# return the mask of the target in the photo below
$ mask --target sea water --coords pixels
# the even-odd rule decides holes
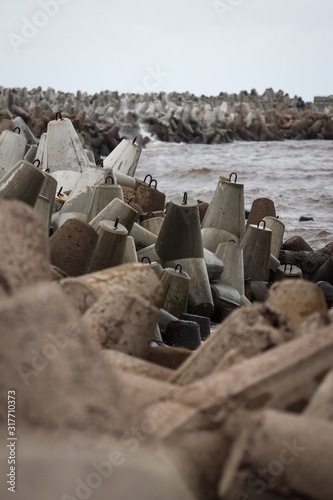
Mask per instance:
[[[333,241],[333,141],[318,140],[314,141],[254,142],[236,142],[220,145],[213,145],[164,143],[153,139],[142,152],[136,173],[136,177],[143,179],[145,175],[150,174],[157,180],[157,188],[165,193],[168,201],[186,191],[189,197],[204,201],[210,202],[221,175],[227,177],[234,171],[237,175],[237,182],[244,185],[245,208],[250,210],[253,200],[262,197],[270,198],[275,203],[276,213],[286,227],[284,239],[296,235],[301,236],[316,250]],[[301,216],[312,217],[313,221],[299,221]]]

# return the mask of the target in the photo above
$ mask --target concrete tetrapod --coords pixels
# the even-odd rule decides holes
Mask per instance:
[[[157,236],[158,236],[164,221],[164,217],[158,217],[152,216],[154,217],[147,218],[141,222],[141,226],[151,232]]]
[[[244,235],[245,227],[244,190],[244,185],[237,183],[237,174],[230,174],[229,181],[227,181],[220,179],[219,181],[211,202],[208,208],[202,223],[202,228],[218,228],[232,234],[233,237],[240,238]],[[235,182],[231,182],[232,175],[235,175]]]
[[[23,159],[28,161],[32,163],[35,159],[37,150],[37,145],[34,144],[34,145],[29,146],[29,148],[26,152]],[[27,146],[28,148],[28,145]]]
[[[136,201],[142,208],[144,212],[163,211],[165,206],[165,201],[166,199],[165,194],[157,190],[157,187],[154,188],[151,186],[154,181],[153,179],[149,185],[145,185],[139,186],[136,190]],[[156,187],[157,183],[155,179]]]
[[[184,197],[175,198],[170,202],[163,225],[157,239],[155,247],[158,254],[163,262],[173,261],[178,259],[199,258],[203,258],[203,246],[198,208],[198,204],[195,200],[187,198],[187,193],[184,193]]]
[[[13,294],[20,288],[44,280],[48,280],[51,278],[50,267],[50,255],[49,242],[45,224],[41,216],[34,210],[26,204],[15,200],[0,200],[0,290],[4,293]]]
[[[254,281],[269,281],[270,261],[270,256],[272,231],[266,227],[265,221],[263,227],[260,226],[260,221],[257,226],[250,224],[240,242],[240,245],[243,250],[244,268],[245,279],[249,277]]]
[[[128,233],[125,227],[118,223],[118,221],[101,221],[97,227],[98,240],[90,262],[89,271],[90,273],[122,264],[123,263],[126,243]]]
[[[110,174],[108,170],[95,165],[89,164],[83,171],[78,181],[63,205],[55,225],[58,229],[68,218],[68,214],[71,214],[71,219],[75,213],[79,215],[73,217],[82,219],[86,221],[88,216],[93,194],[94,187],[102,183],[104,184],[105,180]]]
[[[123,225],[127,230],[129,234],[133,227],[136,218],[139,213],[129,205],[125,203],[121,200],[117,198],[115,198],[100,212],[88,223],[95,229],[97,229],[99,223],[104,220],[116,220],[117,217],[119,217],[119,223]]]
[[[117,350],[124,353],[141,358],[147,357],[150,349],[150,344],[154,334],[155,328],[159,315],[159,310],[145,299],[130,291],[120,285],[114,285],[107,293],[103,294],[87,312],[83,315],[82,320],[91,333],[102,347]]]
[[[109,204],[113,199],[118,198],[123,201],[123,194],[122,190],[120,186],[114,183],[114,180],[112,176],[108,176],[105,180],[105,183],[94,186],[90,204],[88,211],[87,218],[87,222],[89,222]]]
[[[265,221],[267,227],[272,230],[271,250],[271,254],[277,259],[278,259],[281,248],[283,244],[283,239],[285,228],[283,222],[275,217],[267,216],[262,219]]]
[[[49,168],[50,172],[52,173],[59,170],[66,170],[78,172],[82,173],[89,164],[89,160],[86,154],[72,123],[70,119],[66,118],[62,118],[60,113],[57,112],[56,119],[48,122],[46,142],[46,154],[47,164],[42,163],[43,167]]]
[[[48,231],[50,226],[57,189],[57,181],[50,175],[45,171],[43,171],[44,177],[44,181],[40,191],[39,196],[35,205],[35,209],[42,214],[47,226]]]
[[[134,177],[136,169],[141,153],[141,148],[132,142],[127,140],[128,139],[123,139],[113,151],[105,158],[104,162],[104,166],[109,168],[113,168],[114,172],[117,178],[117,172],[124,174],[128,176]],[[120,184],[121,182],[120,178],[116,179]]]
[[[182,270],[188,274],[190,278],[188,297],[188,308],[187,312],[209,317],[214,313],[214,305],[205,260],[202,258],[188,258],[186,259],[179,259],[172,261],[167,261],[163,263],[165,267],[174,268],[178,265],[182,266]]]
[[[276,213],[274,203],[273,201],[267,198],[259,198],[253,201],[247,221],[246,228],[250,225],[257,225],[260,221],[264,219],[264,217],[270,216],[276,218]]]
[[[134,238],[132,236],[128,236],[127,235],[126,240],[123,264],[124,263],[138,262],[138,259],[135,244]]]
[[[91,260],[98,241],[98,234],[93,228],[83,221],[74,218],[66,221],[49,239],[51,251],[51,263],[55,266],[60,268],[69,276],[78,276],[88,272]]]
[[[21,160],[10,170],[3,176],[0,182],[0,198],[9,198],[19,200],[26,203],[31,206],[34,207],[45,179],[45,174],[33,164],[25,160]]]
[[[204,247],[214,253],[215,253],[219,245],[219,244],[233,240],[237,243],[239,242],[239,238],[229,232],[219,228],[210,227],[206,227],[201,229],[203,242]]]
[[[169,268],[165,268],[160,276],[160,278],[165,290],[165,300],[162,308],[179,319],[182,313],[186,312],[187,308],[188,298],[190,279],[189,275],[182,270],[181,266],[176,266],[176,269]]]
[[[156,248],[156,244],[157,238],[156,234],[153,233],[136,223],[134,223],[133,227],[130,232],[130,235],[134,238],[137,250],[141,250],[145,248],[155,244],[155,248]]]
[[[4,130],[0,136],[0,178],[13,167],[21,160],[23,159],[25,153],[26,143],[27,142],[24,136],[19,133],[16,133],[8,130]]]
[[[333,480],[331,469],[331,462],[333,454],[333,423],[321,419],[271,410],[264,410],[247,418],[246,427],[240,434],[236,432],[236,438],[224,468],[219,488],[219,500],[233,500],[249,493],[253,499],[258,498],[267,490],[271,492],[291,491],[295,494],[318,500],[328,500],[332,499]],[[242,481],[234,487],[235,479],[239,470],[245,471],[243,485]]]
[[[211,284],[211,288],[214,301],[215,311],[218,312],[221,319],[226,317],[233,309],[241,306],[245,298],[244,281],[244,276],[243,253],[242,248],[231,240],[230,242],[220,243],[215,254],[224,261],[224,271],[222,276]]]

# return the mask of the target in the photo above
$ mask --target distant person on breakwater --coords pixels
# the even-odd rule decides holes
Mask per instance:
[[[298,101],[296,105],[299,111],[304,111],[305,107],[305,104],[301,97],[300,98],[299,96]]]

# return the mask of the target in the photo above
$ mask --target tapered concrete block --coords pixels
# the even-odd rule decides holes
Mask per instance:
[[[259,198],[254,200],[247,220],[246,229],[251,225],[256,225],[263,219],[268,216],[276,218],[276,214],[274,202],[267,198]]]
[[[219,245],[225,242],[233,241],[238,244],[240,240],[236,236],[229,232],[219,228],[210,227],[202,228],[202,235],[203,243],[204,247],[214,253],[216,253],[217,249]]]
[[[283,239],[285,228],[285,226],[282,221],[281,221],[275,217],[267,216],[263,219],[266,223],[266,227],[272,230],[271,250],[271,254],[276,258],[278,258],[281,249],[283,244]]]
[[[94,272],[122,264],[124,260],[125,249],[128,233],[125,227],[118,223],[118,221],[101,221],[97,229],[98,239],[95,249],[92,256],[89,268],[89,272]]]
[[[88,210],[87,221],[89,222],[109,204],[113,199],[118,198],[123,201],[123,195],[121,187],[118,185],[113,183],[109,184],[108,182],[108,178],[106,178],[105,183],[97,185],[94,187],[89,208]],[[110,175],[109,177],[111,180],[112,178]]]
[[[207,271],[208,277],[210,281],[216,280],[220,278],[222,273],[224,270],[224,264],[222,260],[216,255],[212,252],[205,248],[204,249],[204,258]]]
[[[240,245],[243,250],[244,268],[245,279],[249,277],[254,281],[268,281],[269,277],[272,231],[266,227],[266,223],[264,221],[262,225],[249,225],[246,232],[240,241]]]
[[[156,251],[163,262],[171,261],[190,258],[203,258],[203,246],[200,225],[198,206],[196,201],[188,198],[185,192],[184,197],[176,198],[171,201],[167,211],[166,217],[156,242]]]
[[[44,173],[34,165],[26,160],[23,160],[18,163],[2,177],[0,184],[0,198],[7,198],[19,200],[33,207],[35,206],[39,194],[45,179]]]
[[[239,295],[244,295],[245,291],[244,286],[244,270],[243,251],[240,246],[233,242],[229,241],[219,245],[216,252],[216,256],[222,260],[224,264],[224,269],[223,274],[221,277],[222,281],[228,284],[238,291]]]
[[[0,200],[0,207],[0,289],[5,293],[11,294],[15,292],[20,288],[44,280],[49,280],[51,276],[49,262],[50,264],[50,250],[46,227],[42,217],[26,204],[18,201],[10,200]]]
[[[113,169],[117,178],[117,173],[124,174],[128,176],[134,177],[136,169],[141,153],[141,148],[127,139],[123,139],[113,151],[105,158],[104,162],[104,166]],[[117,182],[121,184],[121,180],[118,176]]]
[[[206,228],[210,227],[222,229],[238,238],[243,236],[245,229],[244,191],[244,185],[237,183],[237,174],[235,178],[236,182],[232,182],[233,175],[231,174],[229,181],[219,180],[217,187],[212,200],[208,208],[201,227]]]
[[[159,312],[157,308],[152,305],[145,299],[135,294],[131,293],[125,288],[116,285],[108,293],[101,296],[98,300],[83,316],[82,320],[101,346],[105,348],[118,350],[133,356],[144,358],[148,355],[156,324],[158,320]]]
[[[27,141],[24,136],[19,133],[8,131],[10,130],[4,130],[0,136],[0,178],[13,167],[21,160],[23,160],[24,155]]]
[[[130,236],[126,236],[126,240],[123,264],[124,263],[131,263],[138,262],[138,259],[135,244],[134,238]]]
[[[164,262],[164,266],[174,268],[178,265],[182,266],[183,271],[187,273],[190,277],[188,301],[188,312],[194,314],[210,317],[213,313],[214,309],[214,305],[205,261],[203,258],[190,258],[186,259],[179,259],[172,261],[168,261]]]
[[[88,272],[90,264],[98,239],[98,233],[90,226],[84,222],[74,218],[66,221],[50,238],[51,258],[51,263],[66,272],[68,276],[78,276]]]
[[[99,223],[104,220],[116,220],[117,217],[119,217],[119,223],[123,225],[127,230],[129,234],[132,229],[137,216],[138,212],[129,205],[125,203],[120,199],[116,198],[110,202],[107,206],[92,219],[89,223],[94,229],[97,229]]]
[[[136,201],[142,208],[144,212],[155,211],[163,211],[165,206],[165,202],[166,198],[164,193],[161,192],[154,187],[152,183],[148,186],[143,185],[137,188],[136,193]]]
[[[143,258],[147,258],[152,262],[157,262],[161,264],[162,264],[162,262],[156,251],[155,244],[152,244],[137,251],[138,262],[139,261],[141,262]]]
[[[164,217],[157,217],[153,216],[142,221],[140,225],[157,236],[158,236],[164,221]]]
[[[142,249],[150,246],[154,244],[156,249],[156,247],[157,235],[153,233],[136,223],[134,223],[133,227],[130,232],[130,235],[134,238],[137,250],[141,250]]]
[[[179,318],[182,313],[186,312],[187,308],[190,279],[188,274],[182,271],[181,266],[174,268],[165,268],[160,276],[160,279],[165,290],[165,299],[163,307],[166,311],[178,318]]]
[[[43,164],[43,166],[49,168],[51,173],[60,170],[65,170],[81,172],[89,165],[89,160],[70,119],[64,117],[63,120],[60,113],[56,120],[53,120],[48,123],[46,143],[46,152],[47,164]]]
[[[105,183],[105,179],[109,176],[109,171],[99,166],[89,164],[83,171],[78,181],[65,202],[61,210],[56,226],[60,228],[60,223],[64,218],[63,216],[68,213],[84,214],[84,221],[88,221],[88,216],[94,191],[94,187]]]

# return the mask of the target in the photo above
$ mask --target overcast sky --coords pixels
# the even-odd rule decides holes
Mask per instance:
[[[1,0],[1,74],[0,85],[7,87],[52,87],[58,90],[75,92],[79,90],[95,93],[105,89],[126,92],[189,91],[198,95],[218,95],[222,90],[230,93],[255,88],[260,93],[271,86],[276,92],[281,89],[291,95],[302,95],[305,100],[312,100],[315,95],[333,95],[332,39],[333,0],[118,0]]]

